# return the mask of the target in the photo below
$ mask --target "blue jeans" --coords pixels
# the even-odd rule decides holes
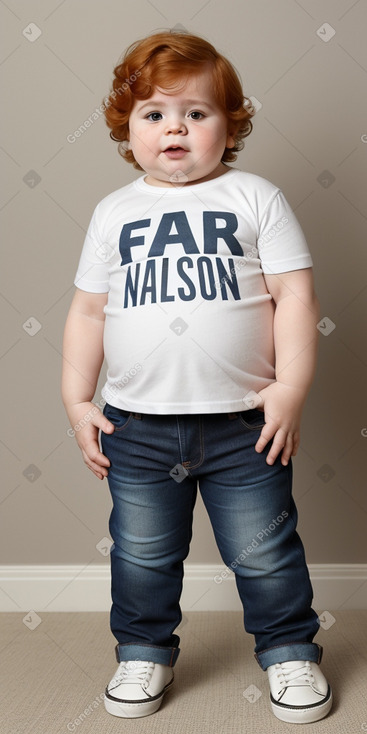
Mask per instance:
[[[127,412],[107,404],[103,412],[115,426],[114,434],[101,434],[102,450],[111,462],[108,479],[113,502],[110,520],[110,532],[114,542],[111,553],[112,594],[111,629],[118,642],[116,653],[118,661],[139,659],[174,666],[179,653],[179,638],[174,632],[181,620],[180,598],[183,579],[183,563],[188,554],[192,533],[192,520],[198,485],[210,519],[221,556],[226,566],[234,571],[237,588],[243,606],[245,630],[255,636],[255,657],[263,670],[274,663],[295,660],[321,661],[322,648],[311,641],[319,628],[318,616],[311,607],[312,591],[302,543],[296,531],[297,513],[291,491],[292,466],[283,467],[279,458],[272,467],[266,464],[267,448],[260,455],[253,449],[265,420],[263,413],[257,409],[231,414],[185,415],[150,415]],[[220,571],[212,583],[221,579]]]

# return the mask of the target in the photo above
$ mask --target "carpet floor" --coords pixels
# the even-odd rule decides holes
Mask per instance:
[[[112,716],[105,711],[103,700],[104,687],[117,668],[114,653],[115,641],[109,629],[109,616],[105,613],[41,613],[38,618],[16,613],[0,615],[1,629],[1,712],[0,727],[2,734],[67,734],[74,731],[83,734],[236,734],[283,734],[302,731],[299,725],[282,723],[270,711],[267,677],[253,658],[253,637],[243,632],[242,612],[186,612],[177,631],[181,639],[181,652],[175,668],[175,684],[166,695],[158,712],[148,717],[127,720]],[[325,647],[322,668],[333,689],[334,707],[327,718],[314,724],[303,725],[303,731],[317,734],[358,734],[367,730],[367,611],[337,611],[328,615],[316,641]]]

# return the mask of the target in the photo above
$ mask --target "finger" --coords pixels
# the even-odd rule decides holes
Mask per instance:
[[[285,445],[282,453],[281,462],[283,466],[287,466],[292,455],[293,455],[294,449],[294,438],[292,434],[288,434],[287,436]]]
[[[275,434],[272,445],[268,454],[266,461],[271,466],[275,461],[285,445],[286,441],[286,434],[283,429],[279,429]]]
[[[276,424],[266,423],[261,432],[258,440],[255,446],[255,450],[260,453],[262,452],[265,447],[274,436],[277,430]]]
[[[100,479],[102,479],[108,476],[108,472],[107,468],[102,467],[98,464],[89,460],[87,456],[85,459],[85,463],[88,469],[96,476]]]
[[[104,478],[108,476],[108,471],[104,469],[99,469],[92,466],[88,464],[86,464],[87,468],[91,470],[92,472],[98,479],[103,480]]]
[[[108,419],[103,416],[103,420],[102,425],[98,426],[105,433],[111,434],[115,431],[115,427],[113,423],[111,423]]]
[[[109,459],[101,452],[99,451],[98,444],[90,444],[82,449],[82,453],[86,464],[96,466],[100,471],[102,467],[109,467],[110,463]]]
[[[298,433],[296,433],[293,438],[293,445],[292,456],[294,456],[297,454],[300,444],[300,434]]]
[[[92,421],[93,425],[100,429],[105,433],[113,433],[115,429],[114,423],[112,423],[98,410],[94,415]]]

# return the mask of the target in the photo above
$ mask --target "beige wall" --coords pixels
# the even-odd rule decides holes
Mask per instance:
[[[316,283],[323,315],[337,326],[328,336],[321,335],[318,373],[304,414],[302,447],[295,463],[295,492],[300,514],[300,528],[310,563],[364,563],[367,498],[363,490],[366,473],[367,425],[366,402],[366,161],[367,157],[365,3],[351,0],[316,1],[222,0],[138,0],[134,2],[85,0],[9,1],[0,5],[3,34],[0,69],[3,107],[7,112],[1,154],[5,182],[0,199],[4,260],[1,288],[4,333],[0,363],[2,378],[1,564],[108,563],[95,546],[108,532],[108,517],[111,505],[107,483],[96,480],[84,466],[75,441],[67,436],[68,423],[62,407],[59,390],[63,326],[73,291],[73,279],[86,229],[94,207],[101,198],[138,175],[119,157],[101,116],[73,145],[66,139],[88,118],[108,91],[113,67],[127,45],[150,32],[179,24],[206,37],[231,59],[241,75],[247,95],[253,95],[263,104],[237,166],[266,177],[283,189],[305,231],[314,259]],[[203,506],[198,499],[190,562],[215,563],[220,559]],[[326,21],[337,32],[330,39]]]

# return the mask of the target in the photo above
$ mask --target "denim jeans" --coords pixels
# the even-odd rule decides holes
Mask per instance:
[[[230,414],[178,415],[150,415],[127,412],[107,404],[103,412],[115,427],[114,434],[101,434],[102,450],[111,462],[108,479],[113,505],[110,520],[110,531],[114,544],[111,551],[112,596],[111,629],[118,642],[116,652],[118,661],[139,659],[174,666],[179,653],[179,637],[174,632],[182,618],[180,605],[183,577],[183,563],[188,554],[192,531],[193,513],[198,487],[209,516],[219,550],[225,565],[234,572],[238,592],[243,606],[245,630],[256,638],[255,657],[263,670],[275,663],[290,660],[321,661],[322,648],[312,640],[319,627],[318,617],[311,607],[312,591],[302,543],[296,530],[297,513],[292,494],[292,465],[284,467],[278,458],[272,467],[266,463],[267,448],[260,455],[254,448],[264,422],[264,414],[256,409]],[[213,583],[221,578],[219,571]]]

